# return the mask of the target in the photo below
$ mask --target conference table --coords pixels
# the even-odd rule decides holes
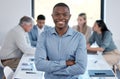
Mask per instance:
[[[117,79],[117,78],[113,72],[111,68],[105,60],[102,55],[92,54],[88,54],[88,60],[86,72],[82,75],[80,75],[79,74],[78,79]],[[44,79],[44,72],[40,71],[37,71],[34,63],[34,56],[32,55],[28,55],[24,54],[21,59],[19,64],[14,74],[12,79]],[[89,71],[93,71],[96,70],[98,71],[101,70],[105,71],[104,70],[109,72],[109,71],[113,73],[112,76],[108,77],[110,76],[106,76],[102,73],[103,74],[99,74],[99,71],[98,74],[97,74],[90,76],[91,72]],[[103,75],[105,76],[102,76]]]

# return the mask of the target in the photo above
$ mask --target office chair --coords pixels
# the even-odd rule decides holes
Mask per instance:
[[[9,66],[5,66],[4,69],[4,75],[6,79],[12,79],[14,72]]]

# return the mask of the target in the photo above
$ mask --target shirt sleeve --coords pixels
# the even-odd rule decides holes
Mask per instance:
[[[88,43],[91,45],[95,42],[95,33],[94,31],[90,38]]]
[[[35,52],[35,48],[30,45],[31,44],[27,42],[30,42],[28,40],[30,39],[25,37],[27,36],[22,32],[18,32],[20,33],[16,33],[14,37],[15,37],[16,44],[21,51],[26,54],[34,54]]]
[[[32,35],[30,31],[28,34],[29,34],[29,38],[32,46],[36,47],[37,41],[35,41],[32,39]]]
[[[63,69],[53,72],[53,74],[58,75],[76,75],[83,74],[85,72],[87,65],[87,56],[86,43],[85,38],[81,38],[80,43],[79,41],[79,45],[76,52],[75,59],[75,63],[77,64],[70,66],[69,66]]]
[[[105,32],[105,34],[103,38],[103,41],[100,47],[104,48],[105,50],[110,44],[112,39],[112,35],[111,32]]]
[[[45,32],[42,32],[41,36],[40,34],[40,39],[38,41],[36,50],[35,55],[35,65],[37,69],[37,70],[47,72],[53,72],[61,69],[65,67],[66,67],[66,61],[65,60],[57,61],[52,61],[47,59],[47,54],[46,50],[45,41],[47,37],[45,36]]]

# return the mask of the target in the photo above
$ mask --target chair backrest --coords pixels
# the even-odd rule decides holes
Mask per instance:
[[[0,59],[0,67],[4,68],[4,67],[2,63]]]
[[[6,78],[7,79],[12,79],[12,77],[14,73],[14,72],[9,66],[5,66],[4,69],[4,74]]]
[[[0,67],[4,68],[2,67],[4,67],[0,59]],[[0,49],[1,51],[1,47],[0,45]]]

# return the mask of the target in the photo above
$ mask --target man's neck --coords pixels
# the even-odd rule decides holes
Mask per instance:
[[[39,27],[39,29],[42,29],[44,27]]]
[[[43,26],[38,26],[38,25],[36,26],[40,29],[44,28],[44,24]]]
[[[57,33],[58,33],[59,36],[61,36],[65,34],[67,32],[68,28],[69,27],[66,27],[62,28],[55,28]]]

